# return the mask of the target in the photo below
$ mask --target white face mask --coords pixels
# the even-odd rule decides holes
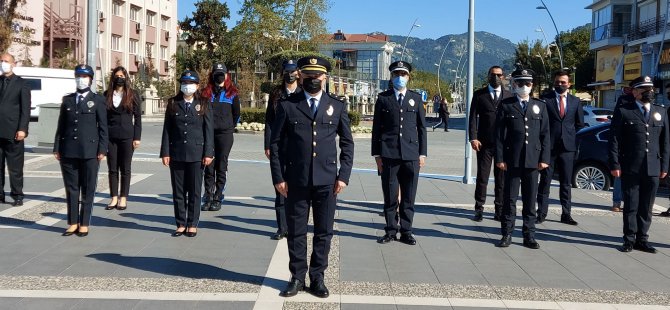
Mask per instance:
[[[181,90],[185,95],[189,96],[193,95],[196,91],[197,89],[197,85],[195,84],[182,84],[181,86]]]
[[[84,89],[88,88],[90,85],[90,78],[88,77],[76,77],[75,80],[77,89],[81,90]]]
[[[529,95],[531,91],[531,87],[529,86],[520,86],[522,87],[517,86],[515,90],[518,95],[522,97],[525,97]]]
[[[10,63],[3,61],[2,60],[0,67],[0,73],[4,74],[7,73],[12,72],[12,66]]]

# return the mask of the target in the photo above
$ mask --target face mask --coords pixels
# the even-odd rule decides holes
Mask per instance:
[[[566,85],[557,85],[553,87],[556,93],[562,94],[568,90],[568,86]]]
[[[394,86],[394,88],[398,89],[402,89],[406,88],[409,78],[407,77],[399,76],[392,78],[392,82]]]
[[[666,95],[668,99],[669,101],[670,99],[670,93],[667,93]]]
[[[8,73],[12,71],[12,68],[10,63],[2,61],[0,66],[0,70],[2,74]]]
[[[186,96],[190,96],[194,94],[195,93],[197,89],[197,85],[195,84],[182,84],[180,89],[182,93],[186,95]]]
[[[314,94],[318,93],[322,89],[321,82],[318,78],[314,78],[310,77],[311,78],[304,78],[302,84],[303,88],[307,93]]]
[[[517,86],[515,90],[518,95],[522,97],[525,97],[529,95],[531,91],[531,87],[529,86]]]
[[[90,78],[88,77],[76,77],[75,80],[77,89],[82,90],[90,87]]]
[[[283,76],[283,81],[287,84],[291,84],[297,80],[296,76],[289,73],[284,73]]]
[[[218,75],[214,75],[214,80],[217,85],[219,85],[225,81],[225,74],[216,74]]]
[[[655,95],[654,91],[649,90],[651,91],[646,91],[641,94],[641,98],[640,101],[644,103],[652,103],[655,99]]]
[[[122,77],[116,77],[114,81],[116,87],[117,86],[125,86],[126,83],[126,79]]]
[[[488,79],[488,82],[491,87],[495,88],[499,87],[502,83],[502,81],[500,77],[496,75],[490,75]]]

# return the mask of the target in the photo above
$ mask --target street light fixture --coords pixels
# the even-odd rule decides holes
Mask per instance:
[[[544,2],[543,0],[539,0],[542,4],[542,6],[537,6],[536,9],[542,10],[546,10],[551,19],[556,31],[557,35],[557,42],[559,50],[559,56],[561,68],[563,68],[564,67],[562,55],[563,54],[562,49],[562,45],[560,41],[560,32],[559,32],[554,19],[548,8]]]
[[[437,67],[437,85],[439,93],[440,98],[443,98],[441,93],[440,82],[440,68],[442,61],[444,55],[447,49],[451,42],[455,42],[455,40],[454,39],[450,39],[444,49],[437,64],[435,64]]]
[[[403,49],[401,53],[401,57],[400,59],[402,62],[404,54],[409,38],[410,35],[413,29],[416,27],[417,28],[422,26],[418,24],[417,25],[418,17],[413,23],[406,37],[406,40],[403,46]]]

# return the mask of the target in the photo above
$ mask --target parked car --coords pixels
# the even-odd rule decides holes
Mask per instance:
[[[611,109],[594,107],[592,106],[583,106],[584,116],[584,121],[586,126],[593,126],[604,123],[609,123],[611,118],[613,114],[613,110]]]
[[[610,123],[606,122],[591,127],[587,127],[577,132],[577,152],[575,158],[572,183],[575,188],[594,190],[608,190],[613,183],[613,178],[610,173],[608,162],[608,141],[610,137]]]

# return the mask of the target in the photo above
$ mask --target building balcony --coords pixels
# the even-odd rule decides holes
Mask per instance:
[[[662,33],[666,19],[665,15],[655,18],[654,18],[643,21],[636,25],[632,26],[627,36],[628,41],[633,41],[642,39],[656,35]]]
[[[622,45],[626,36],[630,31],[630,25],[626,24],[618,24],[610,23],[592,29],[591,36],[590,45],[590,49],[595,50],[606,48],[608,47]]]

